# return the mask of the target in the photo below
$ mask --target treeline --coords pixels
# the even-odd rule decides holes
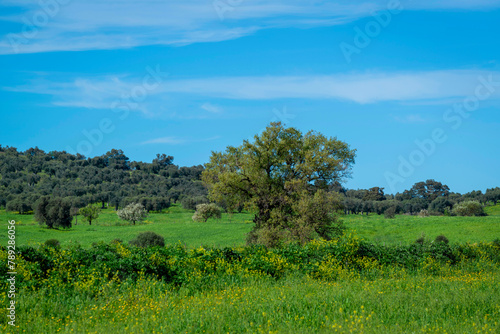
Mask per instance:
[[[197,204],[208,203],[207,190],[201,181],[204,166],[180,167],[173,164],[174,157],[158,153],[151,163],[131,161],[122,150],[113,149],[102,156],[87,158],[80,154],[73,155],[64,151],[55,151],[45,152],[36,147],[22,152],[13,147],[4,147],[0,146],[0,207],[23,214],[34,210],[36,201],[43,196],[61,197],[74,208],[80,208],[92,203],[100,203],[101,207],[112,206],[117,210],[133,203],[141,203],[147,211],[159,211],[169,207],[172,203],[181,202],[184,208],[194,210]],[[344,188],[338,183],[329,186],[329,191],[341,193],[343,200],[344,214],[394,213],[415,215],[424,212],[431,214],[452,214],[453,207],[466,201],[476,201],[484,205],[500,202],[500,188],[491,188],[484,193],[480,191],[474,191],[464,194],[451,192],[448,186],[434,180],[416,183],[411,189],[393,195],[384,193],[384,188],[378,187],[354,190]],[[225,209],[225,203],[217,203]],[[241,205],[238,210],[243,210]]]
[[[474,201],[484,206],[488,204],[496,205],[500,200],[500,187],[488,189],[484,194],[482,191],[474,191],[464,194],[450,192],[450,187],[435,180],[428,180],[426,181],[417,183],[409,190],[393,195],[384,193],[384,188],[376,187],[366,190],[348,190],[336,185],[334,188],[343,195],[343,200],[344,210],[346,214],[367,214],[371,213],[384,214],[390,211],[391,215],[396,213],[413,215],[417,214],[432,215],[452,215],[459,204]]]
[[[196,204],[205,201],[207,191],[199,178],[204,166],[182,167],[173,164],[173,157],[158,153],[151,163],[131,161],[122,150],[113,149],[102,156],[87,158],[80,154],[73,155],[64,151],[55,151],[45,152],[36,147],[22,152],[13,147],[4,147],[0,146],[0,206],[12,211],[27,213],[33,210],[36,202],[39,198],[46,195],[63,198],[75,208],[81,208],[90,203],[102,203],[102,207],[113,206],[117,209],[132,203],[140,202],[149,211],[160,211],[178,201],[192,202]]]

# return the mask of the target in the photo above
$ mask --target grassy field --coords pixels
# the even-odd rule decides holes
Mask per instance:
[[[355,237],[346,236],[337,241],[316,241],[304,246],[290,246],[278,249],[240,247],[226,250],[172,246],[161,248],[139,249],[120,244],[98,245],[84,249],[76,247],[59,249],[45,248],[30,250],[17,260],[17,283],[16,328],[7,324],[6,307],[0,308],[0,333],[7,333],[206,333],[498,333],[500,329],[500,248],[495,243],[453,246],[431,244],[405,247],[372,245],[372,251],[367,251]],[[6,282],[1,282],[0,303],[7,306]],[[0,262],[5,262],[8,253],[0,249]]]
[[[145,223],[138,224],[134,226],[118,219],[114,210],[110,209],[103,210],[99,219],[90,226],[79,217],[79,223],[70,229],[51,230],[39,225],[33,219],[33,215],[21,215],[10,213],[0,210],[0,226],[6,227],[8,220],[15,220],[17,224],[16,241],[18,245],[33,245],[54,238],[60,241],[63,246],[77,241],[83,246],[88,247],[94,242],[109,242],[117,238],[127,242],[137,236],[140,232],[153,231],[163,236],[167,244],[181,243],[191,247],[196,247],[201,245],[220,246],[240,246],[245,244],[245,235],[251,230],[253,216],[247,213],[235,214],[231,217],[225,214],[220,221],[210,220],[206,223],[194,223],[191,218],[194,212],[183,209],[179,206],[174,206],[162,213],[151,213]],[[452,242],[469,242],[492,241],[496,238],[500,238],[500,204],[495,207],[487,207],[488,217],[419,217],[413,216],[399,215],[394,219],[386,219],[382,216],[374,214],[368,215],[347,215],[342,218],[349,229],[354,230],[361,237],[372,242],[391,244],[405,244],[413,242],[423,234],[432,239],[443,233]],[[7,240],[6,233],[0,233],[0,244],[5,245]]]
[[[399,215],[394,219],[385,219],[383,215],[371,215],[367,216],[355,215],[350,215],[343,218],[348,227],[356,231],[360,237],[373,242],[392,244],[407,244],[413,242],[423,234],[432,239],[441,234],[445,235],[451,242],[469,242],[492,241],[496,238],[500,238],[500,205],[493,207],[486,207],[485,210],[489,215],[485,217],[455,217],[437,216],[421,217],[415,216]]]

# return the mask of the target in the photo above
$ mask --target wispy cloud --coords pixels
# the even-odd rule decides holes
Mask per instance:
[[[319,99],[334,99],[345,100],[363,104],[387,101],[408,101],[451,98],[452,97],[463,97],[474,93],[480,77],[487,78],[491,76],[495,82],[500,83],[500,73],[470,70],[450,70],[441,71],[397,73],[345,74],[314,76],[282,76],[250,77],[234,77],[182,80],[171,82],[162,89],[167,93],[187,93],[220,98],[258,100],[288,98]]]
[[[500,86],[500,72],[491,72],[475,70],[449,70],[444,71],[349,74],[295,76],[237,77],[210,78],[179,80],[167,80],[155,90],[150,92],[147,100],[138,107],[139,111],[157,110],[164,104],[166,99],[182,101],[188,98],[204,99],[209,98],[221,98],[237,100],[268,100],[285,98],[304,99],[334,99],[362,104],[385,102],[411,103],[421,101],[432,101],[436,103],[441,100],[447,101],[473,95],[481,79],[491,81],[490,85]],[[12,91],[51,95],[53,106],[80,107],[95,109],[108,109],[111,103],[135,86],[140,84],[140,80],[124,75],[78,78],[66,81],[52,82],[47,79],[34,81],[22,86],[4,88]],[[206,102],[200,107],[214,115],[221,110],[218,106]],[[500,98],[500,91],[497,87],[491,98]]]
[[[388,0],[319,1],[291,0],[263,0],[243,1],[225,14],[225,20],[221,21],[212,1],[180,0],[159,1],[153,0],[140,1],[122,0],[118,2],[107,0],[89,0],[82,2],[73,1],[49,11],[40,5],[38,1],[20,1],[7,0],[0,3],[0,11],[8,13],[0,17],[1,21],[10,22],[0,32],[0,54],[49,52],[54,51],[70,51],[127,48],[145,45],[182,45],[199,42],[212,42],[233,39],[252,34],[259,30],[280,27],[308,27],[340,25],[370,15],[375,11],[386,8]],[[500,0],[410,1],[400,1],[407,10],[434,9],[483,9],[500,7]],[[34,20],[43,16],[47,18],[43,25],[37,26]],[[11,30],[16,23],[19,30]],[[13,44],[18,43],[17,48],[13,48]],[[22,34],[22,30],[30,32]]]
[[[211,113],[221,113],[222,111],[222,109],[218,106],[212,104],[208,102],[207,102],[202,105],[201,106],[202,109],[207,111]]]

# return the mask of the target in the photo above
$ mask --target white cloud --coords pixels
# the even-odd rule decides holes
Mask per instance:
[[[0,20],[17,23],[19,27],[17,31],[0,31],[0,54],[127,48],[145,45],[181,45],[199,42],[211,42],[233,39],[248,35],[262,29],[281,27],[309,27],[338,25],[371,15],[374,11],[387,8],[388,0],[355,1],[265,0],[243,1],[232,6],[231,10],[225,11],[221,20],[212,0],[202,2],[194,0],[145,1],[125,0],[117,1],[103,0],[71,1],[66,4],[47,9],[39,5],[39,1],[20,1],[7,0],[0,3],[0,10],[11,13],[13,7],[21,9],[15,14],[4,14]],[[434,9],[484,9],[500,7],[500,0],[455,0],[437,1],[425,0],[408,2],[401,0],[402,7],[409,10]],[[23,36],[22,30],[27,31]]]
[[[201,106],[202,109],[207,111],[211,113],[221,113],[222,111],[222,109],[218,106],[212,104],[208,102],[207,102],[202,105]]]
[[[186,142],[185,140],[174,137],[160,137],[162,138],[158,138],[142,142],[143,145],[148,144],[164,144],[175,145],[182,144]]]
[[[51,82],[46,79],[34,81],[27,85],[8,88],[3,88],[12,91],[51,95],[53,99],[52,104],[56,106],[77,107],[84,107],[92,109],[109,109],[113,102],[118,100],[146,114],[151,114],[150,110],[156,110],[168,99],[181,101],[186,98],[190,99],[221,98],[237,100],[308,99],[333,99],[364,104],[390,101],[404,103],[414,103],[420,101],[437,103],[441,100],[461,99],[476,94],[476,88],[482,84],[480,80],[491,81],[491,98],[500,98],[500,72],[493,72],[470,70],[450,70],[446,71],[409,72],[358,74],[348,74],[295,76],[237,77],[211,78],[178,80],[166,80],[154,90],[148,92],[147,98],[138,103],[120,98],[130,93],[134,87],[141,86],[141,80],[122,75],[87,78],[82,77],[67,81]],[[201,108],[214,113],[221,108],[205,102]]]
[[[166,93],[187,93],[220,98],[257,100],[291,98],[318,99],[334,99],[351,101],[362,104],[390,101],[410,101],[426,99],[440,99],[454,97],[465,97],[474,94],[476,87],[480,84],[479,77],[488,78],[491,74],[494,78],[493,81],[500,82],[500,73],[494,73],[481,71],[452,70],[448,71],[440,71],[405,73],[362,74],[346,74],[315,76],[297,76],[233,77],[183,80],[171,81],[169,85],[161,88]],[[500,88],[497,88],[494,95],[500,96]]]

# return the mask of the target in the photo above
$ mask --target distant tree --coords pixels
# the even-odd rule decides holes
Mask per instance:
[[[89,222],[89,225],[91,225],[93,220],[97,219],[99,216],[100,212],[100,208],[91,204],[88,204],[88,205],[80,209],[79,212],[83,217],[84,220]]]
[[[383,201],[387,199],[386,198],[383,189],[384,191],[384,188],[376,187],[372,187],[374,188],[370,188],[365,194],[363,198],[363,200],[379,201]]]
[[[311,131],[305,134],[294,128],[286,128],[280,123],[271,123],[262,134],[255,136],[252,142],[245,140],[240,147],[227,147],[225,152],[213,152],[201,177],[209,187],[209,198],[218,203],[224,198],[232,209],[239,203],[255,208],[257,212],[254,218],[254,230],[248,234],[247,242],[274,245],[276,240],[303,241],[317,237],[330,238],[335,236],[329,234],[337,222],[335,213],[341,202],[340,197],[314,187],[315,181],[324,181],[327,185],[349,176],[355,157],[355,150],[351,150],[347,144],[334,138],[328,138],[318,133]],[[310,206],[317,208],[318,203],[324,203],[325,209],[315,211],[323,216],[317,216],[313,223],[303,208]],[[306,237],[303,233],[310,233]]]
[[[465,201],[455,205],[452,212],[457,215],[460,216],[484,216],[486,215],[484,211],[483,206],[477,201]]]
[[[147,212],[142,204],[138,203],[133,203],[128,205],[123,209],[117,211],[117,213],[118,217],[124,220],[131,222],[135,225],[136,221],[144,221],[147,216]]]
[[[387,208],[384,213],[384,217],[387,219],[391,219],[395,218],[396,212],[396,207],[394,206],[390,206],[392,207]]]
[[[453,206],[453,202],[451,202],[448,198],[444,197],[437,197],[429,206],[429,210],[432,212],[436,212],[444,214],[446,212],[451,212],[451,210]]]
[[[487,190],[484,196],[486,201],[491,201],[495,206],[499,201],[500,203],[500,188],[498,187],[496,188],[492,188]]]
[[[27,200],[19,198],[16,198],[16,199],[9,201],[6,206],[6,210],[9,211],[16,211],[20,213],[18,214],[23,214],[27,213],[32,210],[32,208],[30,204],[29,204]]]
[[[208,218],[213,218],[220,219],[221,215],[222,209],[214,203],[211,203],[207,204],[200,204],[196,206],[196,211],[192,217],[193,221],[200,222],[207,222]]]
[[[421,182],[417,183],[411,188],[409,192],[410,198],[419,198],[425,200],[429,204],[437,198],[440,197],[445,197],[449,195],[450,191],[448,186],[436,181],[431,179],[425,182]]]
[[[47,196],[43,196],[36,202],[35,207],[35,219],[41,224],[46,224],[49,228],[60,227],[67,228],[71,227],[71,223],[73,218],[71,214],[71,204],[67,201],[60,198],[51,198]]]

